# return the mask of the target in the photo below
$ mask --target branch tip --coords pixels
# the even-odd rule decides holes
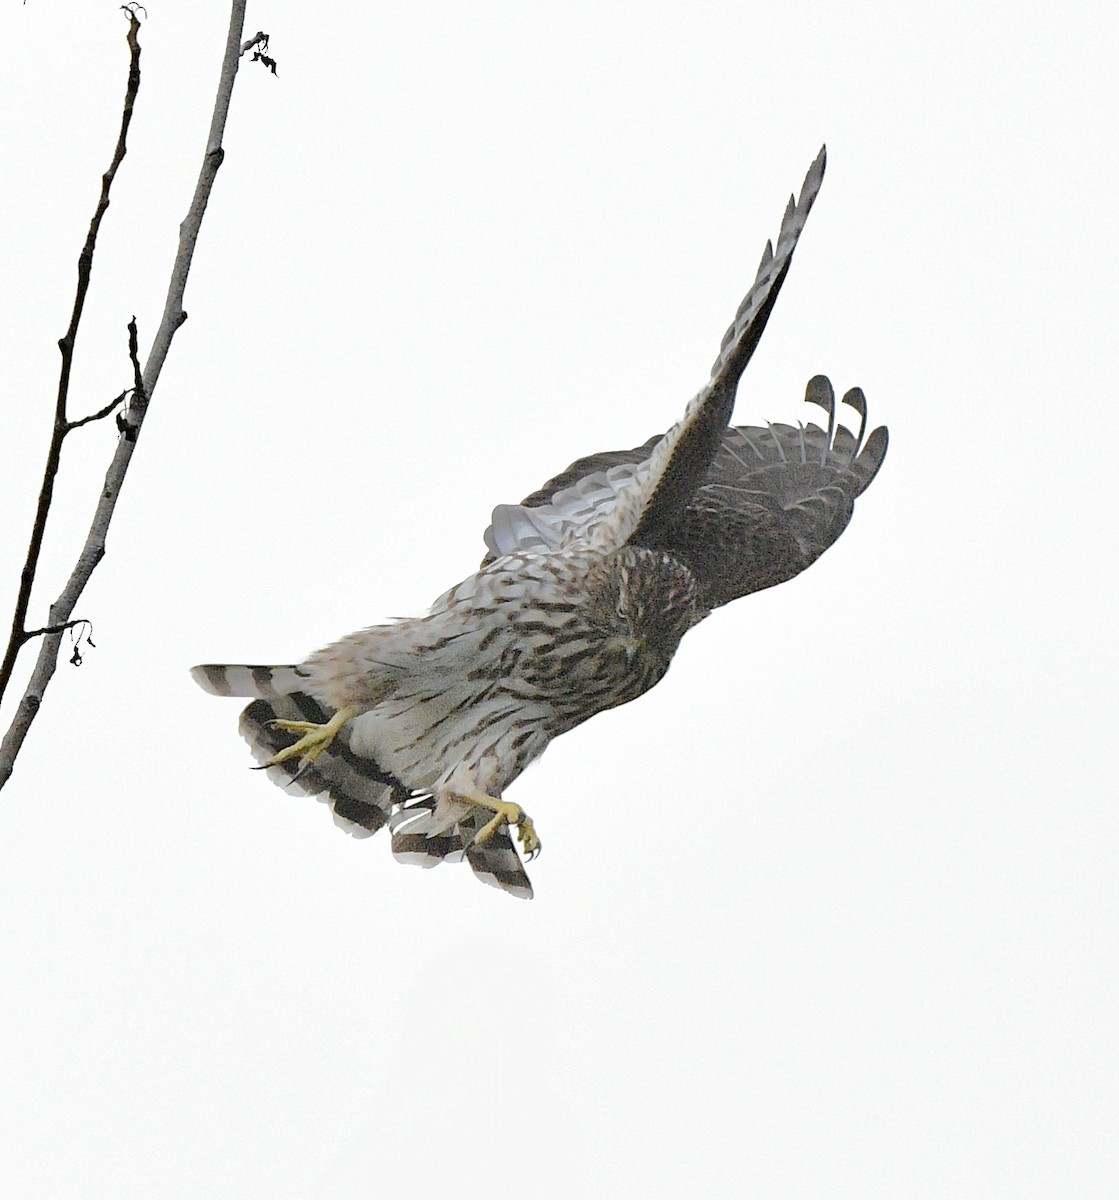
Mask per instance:
[[[254,37],[244,42],[240,48],[240,56],[244,56],[250,49],[254,49],[251,61],[259,61],[270,70],[273,75],[277,74],[277,61],[267,54],[269,47],[269,35],[260,30]]]

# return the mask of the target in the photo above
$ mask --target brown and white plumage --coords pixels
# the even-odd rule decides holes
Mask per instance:
[[[257,697],[244,711],[240,728],[258,761],[277,782],[329,800],[337,822],[361,837],[390,824],[395,857],[425,865],[467,858],[478,877],[518,896],[532,891],[507,823],[512,821],[526,849],[539,846],[531,823],[517,807],[500,800],[505,789],[553,739],[597,713],[635,698],[660,681],[684,633],[718,605],[794,577],[836,540],[885,456],[887,431],[878,428],[864,441],[867,406],[856,388],[843,399],[861,417],[857,435],[836,423],[835,395],[822,375],[809,382],[806,399],[827,411],[827,425],[727,428],[738,382],[769,317],[825,170],[822,150],[784,216],[776,248],[768,244],[756,278],[723,341],[709,381],[672,429],[631,450],[604,452],[581,459],[518,505],[499,505],[485,534],[487,552],[479,571],[438,598],[427,615],[354,633],[292,667],[201,666],[192,671],[199,684],[215,694]],[[297,735],[284,722],[312,732],[293,749]]]

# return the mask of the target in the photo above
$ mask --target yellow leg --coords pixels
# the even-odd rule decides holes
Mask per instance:
[[[276,753],[265,766],[276,765],[296,756],[300,756],[300,768],[305,767],[313,763],[320,753],[327,748],[343,725],[358,713],[356,708],[346,707],[338,710],[328,722],[320,724],[310,722],[276,719],[268,723],[273,727],[304,734],[299,740]]]
[[[498,799],[478,790],[458,794],[462,799],[493,812],[494,816],[474,837],[474,845],[484,844],[504,823],[513,826],[524,851],[530,860],[540,852],[541,844],[532,821],[518,805]]]

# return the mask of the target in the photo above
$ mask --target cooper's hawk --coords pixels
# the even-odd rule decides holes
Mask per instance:
[[[837,539],[885,457],[888,431],[878,427],[864,440],[867,405],[859,388],[842,397],[860,418],[857,436],[837,423],[834,390],[822,375],[810,380],[805,399],[827,411],[827,427],[777,424],[728,428],[738,381],[762,334],[824,174],[823,149],[784,214],[776,249],[767,243],[756,279],[724,338],[709,381],[670,430],[632,450],[605,452],[581,459],[518,505],[498,506],[485,536],[488,551],[478,571],[437,599],[427,615],[356,632],[291,667],[209,665],[193,668],[194,679],[212,694],[256,697],[242,713],[240,730],[273,780],[329,801],[337,824],[362,837],[389,823],[395,857],[427,865],[466,858],[479,878],[521,897],[533,892],[509,830],[513,829],[530,859],[540,846],[533,824],[519,807],[502,799],[505,790],[552,739],[605,709],[633,700],[662,679],[683,635],[713,609],[738,597],[788,580],[808,566]]]

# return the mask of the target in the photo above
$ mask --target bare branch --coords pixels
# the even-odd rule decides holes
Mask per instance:
[[[66,434],[86,424],[105,418],[124,402],[130,392],[128,388],[101,409],[79,420],[67,421],[64,432]],[[129,354],[134,374],[134,385],[131,390],[135,396],[142,390],[142,382],[137,350],[137,328],[135,315],[128,324],[129,340]],[[118,417],[118,429],[123,433],[131,430],[126,418]]]
[[[45,627],[41,629],[25,631],[24,640],[30,640],[38,636],[53,634],[60,634],[68,629],[84,626],[91,626],[91,622],[84,618],[71,620],[57,626]],[[95,644],[86,636],[90,646]]]
[[[78,283],[69,325],[59,343],[62,359],[51,439],[27,555],[21,576],[7,648],[0,669],[0,698],[2,698],[10,681],[19,649],[25,640],[24,628],[41,550],[64,438],[71,428],[66,415],[75,341],[90,282],[94,251],[101,222],[108,207],[111,187],[127,149],[126,141],[140,82],[140,48],[138,40],[139,23],[134,13],[129,12],[129,28],[127,38],[130,54],[129,70],[120,130],[110,167],[102,178],[101,192],[78,263]],[[0,747],[0,788],[4,781],[4,747]]]
[[[90,423],[103,419],[112,413],[117,407],[123,403],[128,393],[126,389],[101,409],[83,418],[73,421],[68,421],[66,427],[66,433]]]
[[[75,604],[105,552],[107,533],[148,405],[153,394],[175,332],[187,318],[182,303],[194,249],[213,183],[223,158],[222,140],[238,66],[246,0],[232,0],[229,29],[208,140],[200,174],[188,212],[180,227],[180,238],[163,315],[142,373],[135,350],[135,321],[130,326],[130,349],[136,381],[126,423],[106,475],[87,538],[69,580],[49,611],[49,628],[53,630],[68,624]],[[31,677],[11,725],[0,746],[0,789],[6,783],[56,666],[62,632],[45,633]],[[35,544],[26,569],[26,596],[21,585],[21,599],[13,626],[12,662],[23,634],[30,588],[38,558],[39,544]],[[133,51],[126,110],[129,119],[139,77],[136,13],[129,6],[129,44]],[[48,460],[49,489],[58,466],[56,443],[64,436],[65,396],[56,415],[56,435],[52,442],[53,460]],[[0,676],[0,695],[10,676],[12,667],[5,658],[6,674]],[[41,522],[45,524],[50,492],[40,506]],[[36,517],[36,533],[41,544],[40,514]],[[123,129],[118,149],[123,157]],[[68,332],[72,353],[72,330]]]
[[[144,388],[138,354],[138,328],[135,315],[133,315],[127,327],[129,335],[129,356],[133,369],[134,382],[133,389],[133,395],[143,396]]]

